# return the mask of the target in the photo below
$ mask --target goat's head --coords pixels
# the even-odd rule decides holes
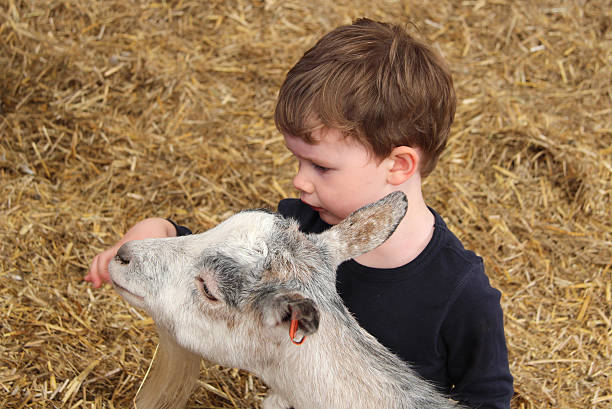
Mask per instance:
[[[335,269],[341,262],[369,251],[383,243],[394,231],[406,212],[407,202],[403,193],[395,192],[375,203],[358,210],[340,223],[320,234],[302,234],[295,221],[267,211],[253,210],[238,213],[216,227],[204,233],[175,238],[132,241],[123,245],[110,265],[111,280],[118,292],[129,302],[148,311],[160,328],[168,332],[181,346],[224,365],[245,367],[245,355],[249,354],[254,360],[253,345],[276,347],[281,342],[288,342],[287,332],[291,321],[297,321],[303,336],[318,330],[320,303],[340,302],[335,292]],[[206,336],[212,332],[216,333],[214,337]]]

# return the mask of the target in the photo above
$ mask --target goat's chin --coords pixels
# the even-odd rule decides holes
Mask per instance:
[[[113,280],[111,280],[112,284],[114,288],[127,302],[136,307],[143,308],[145,307],[145,303],[143,297],[133,293]]]

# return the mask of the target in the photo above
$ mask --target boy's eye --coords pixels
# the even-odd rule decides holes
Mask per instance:
[[[317,171],[321,172],[325,172],[331,169],[317,164],[315,163],[313,163],[313,166]]]

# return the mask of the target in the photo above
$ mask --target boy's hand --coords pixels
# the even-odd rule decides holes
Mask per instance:
[[[110,248],[94,257],[89,270],[84,280],[92,283],[94,288],[98,288],[104,283],[110,281],[110,276],[108,268],[110,261],[114,257],[121,246],[128,241],[145,239],[150,238],[163,238],[176,236],[176,229],[168,220],[160,218],[150,218],[142,221],[133,226],[121,239]]]

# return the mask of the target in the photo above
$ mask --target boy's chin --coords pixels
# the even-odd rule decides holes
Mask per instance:
[[[342,219],[337,217],[337,216],[331,214],[324,210],[320,210],[319,213],[320,218],[326,223],[332,225],[338,224],[338,223],[342,221]]]

